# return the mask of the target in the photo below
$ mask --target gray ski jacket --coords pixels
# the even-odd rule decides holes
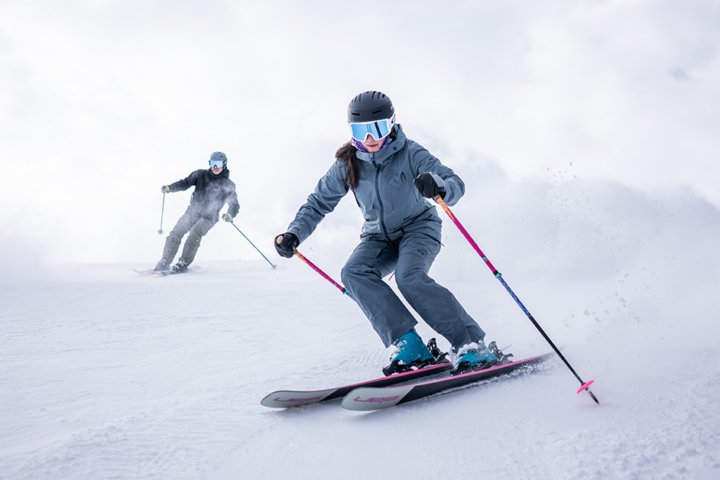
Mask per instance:
[[[404,232],[419,232],[427,234],[439,242],[441,238],[441,221],[433,205],[419,193],[413,182],[419,173],[434,172],[444,180],[446,192],[444,201],[452,207],[464,194],[464,183],[457,175],[419,144],[407,138],[399,123],[396,127],[396,138],[382,151],[375,153],[357,152],[359,175],[359,186],[353,193],[365,219],[361,237],[376,236],[392,241],[400,237]],[[342,161],[337,160],[319,181],[314,191],[299,211],[287,230],[296,235],[301,243],[308,238],[326,214],[332,212],[342,198],[350,191]]]

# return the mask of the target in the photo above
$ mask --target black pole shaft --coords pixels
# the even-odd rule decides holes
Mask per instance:
[[[527,316],[536,328],[572,373],[583,386],[585,383],[570,364],[554,343],[549,337],[544,330],[529,312],[502,277],[501,273],[495,270],[494,274]],[[594,401],[599,405],[599,402],[595,395],[591,392],[589,388],[585,388]]]

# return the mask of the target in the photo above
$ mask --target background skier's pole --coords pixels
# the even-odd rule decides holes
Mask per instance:
[[[244,238],[248,241],[273,268],[276,268],[276,265],[273,264],[249,239],[234,223],[233,221],[230,222],[236,230],[242,234]]]
[[[589,388],[592,381],[586,383],[582,380],[542,328],[522,303],[502,277],[502,276],[487,258],[472,238],[458,220],[453,214],[440,196],[438,194],[434,199],[445,211],[453,222],[458,228],[489,268],[493,274],[502,284],[537,329],[581,384],[581,386],[577,393],[586,390],[594,401],[599,405],[599,401]]]
[[[314,270],[331,283],[343,293],[353,300],[355,300],[344,287],[336,282],[319,268],[309,260],[305,257],[296,249],[294,249],[295,255],[303,261],[308,265]]]
[[[162,235],[164,233],[162,227],[164,212],[165,196],[166,196],[163,192],[163,198],[162,205],[161,216],[160,229],[158,230],[158,234]]]

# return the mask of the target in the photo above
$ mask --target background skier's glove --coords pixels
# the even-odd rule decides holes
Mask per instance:
[[[446,193],[444,182],[441,177],[434,173],[421,173],[415,178],[414,183],[423,197],[430,198],[434,198],[437,194],[444,198]]]
[[[161,189],[162,193],[165,194],[170,193],[170,187],[166,185],[163,185]]]
[[[221,217],[224,221],[229,222],[230,222],[234,219],[233,218],[230,214],[226,213],[221,216]]]
[[[295,234],[288,232],[277,236],[274,243],[277,253],[281,256],[287,258],[292,258],[294,254],[294,247],[297,247],[299,244],[299,240]]]

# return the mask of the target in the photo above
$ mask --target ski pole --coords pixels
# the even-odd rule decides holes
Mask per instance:
[[[234,223],[235,222],[231,221],[230,222],[236,230],[241,233],[246,240],[254,247],[267,262],[271,265],[273,269],[277,267],[273,264],[249,239]]]
[[[164,212],[165,196],[167,195],[163,194],[162,208],[161,212],[161,216],[160,229],[158,230],[158,234],[161,235],[164,233],[162,227]]]
[[[330,282],[344,294],[354,301],[354,299],[350,293],[348,292],[346,288],[336,282],[318,267],[300,253],[297,249],[293,247],[295,254],[299,258],[324,278]]]
[[[486,264],[493,274],[501,283],[518,305],[565,364],[581,384],[581,386],[577,393],[586,390],[594,401],[599,405],[599,401],[591,391],[589,387],[594,381],[584,382],[566,359],[527,309],[522,303],[502,277],[501,273],[496,269],[488,259],[439,195],[433,198],[445,211],[453,222]]]

